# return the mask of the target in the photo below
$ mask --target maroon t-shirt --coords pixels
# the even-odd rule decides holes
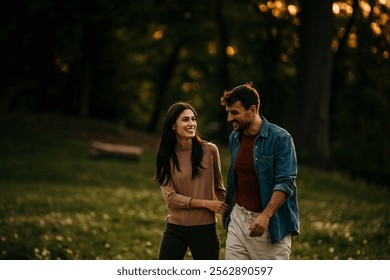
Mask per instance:
[[[235,202],[239,205],[243,207],[247,210],[254,212],[262,212],[263,208],[261,201],[261,196],[260,191],[259,182],[254,165],[254,158],[253,154],[254,148],[254,142],[257,136],[258,135],[248,136],[242,133],[240,144],[240,148],[235,162],[235,174],[237,189],[235,198]]]

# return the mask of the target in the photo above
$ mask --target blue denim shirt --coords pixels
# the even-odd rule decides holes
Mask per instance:
[[[292,137],[287,131],[280,127],[268,122],[262,115],[263,124],[254,144],[254,165],[258,177],[262,203],[265,208],[268,203],[274,191],[281,191],[285,193],[287,198],[283,204],[270,219],[268,228],[272,243],[276,243],[282,239],[288,234],[295,235],[299,235],[299,216],[297,196],[296,178],[297,172],[297,162],[295,149]],[[227,189],[225,202],[230,206],[230,212],[235,203],[235,198],[236,184],[234,176],[234,168],[235,162],[240,146],[239,138],[240,132],[233,131],[229,138],[229,147],[231,160],[227,180]],[[227,231],[230,220],[230,213],[224,215],[223,222]]]

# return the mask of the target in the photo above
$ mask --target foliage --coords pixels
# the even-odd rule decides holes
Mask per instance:
[[[180,100],[192,102],[199,112],[202,132],[225,142],[223,136],[230,129],[225,120],[224,110],[218,102],[223,91],[245,82],[252,82],[262,95],[262,112],[269,120],[286,128],[295,136],[299,133],[293,128],[297,118],[295,112],[297,101],[297,81],[300,41],[298,30],[301,26],[300,0],[196,1],[128,1],[86,0],[50,1],[46,0],[30,1],[22,0],[1,9],[2,27],[0,31],[1,59],[3,66],[0,70],[0,112],[53,112],[68,115],[95,117],[118,122],[131,128],[158,131],[165,111],[171,103]],[[332,166],[380,182],[387,182],[390,178],[390,154],[388,129],[390,88],[389,75],[389,1],[345,0],[333,2],[334,19],[332,49],[334,53],[334,61],[330,116]]]
[[[358,1],[361,8],[354,11],[356,19],[348,32],[347,28],[348,24],[341,24],[342,17],[337,17],[336,26],[340,27],[338,34],[340,44],[335,57],[336,61],[333,85],[332,102],[332,136],[333,154],[335,165],[339,168],[350,171],[353,176],[361,176],[377,182],[386,182],[390,177],[389,146],[389,123],[388,125],[390,100],[388,95],[390,84],[389,76],[390,72],[388,57],[389,53],[390,35],[386,29],[374,28],[382,25],[389,7],[378,5],[370,9],[364,5],[365,1]]]
[[[65,119],[54,116],[40,117],[1,116],[0,123],[1,138],[0,165],[0,259],[156,259],[166,216],[165,204],[158,186],[153,183],[155,148],[146,149],[140,162],[107,159],[91,159],[88,154],[89,136],[110,134],[116,135],[116,140],[123,139],[124,130],[104,123],[89,120]],[[292,259],[390,259],[388,248],[390,244],[390,207],[388,203],[390,196],[389,188],[351,179],[343,173],[329,173],[300,165],[298,179],[298,189],[301,223],[301,236],[293,238]],[[224,176],[229,162],[226,147],[219,145]],[[218,230],[224,247],[226,235],[219,220]],[[88,131],[85,138],[74,137]]]

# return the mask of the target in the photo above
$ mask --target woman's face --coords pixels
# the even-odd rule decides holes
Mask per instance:
[[[196,133],[197,124],[196,117],[192,110],[188,109],[185,109],[179,116],[174,124],[172,129],[175,130],[176,136],[176,137],[181,138],[187,139],[195,137]]]

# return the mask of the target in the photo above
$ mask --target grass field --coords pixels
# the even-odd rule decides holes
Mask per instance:
[[[166,211],[159,187],[152,182],[154,170],[155,144],[152,137],[127,131],[119,126],[91,120],[80,121],[52,116],[0,116],[0,259],[89,259],[122,259],[137,260],[156,259],[165,221]],[[330,173],[299,165],[298,188],[301,223],[301,236],[294,238],[291,259],[390,259],[390,186],[379,186],[352,179],[341,173]],[[94,159],[89,156],[89,144],[92,139],[143,145],[144,151],[142,159],[138,162],[112,159]],[[227,170],[228,155],[225,147],[220,146],[224,176]],[[226,234],[219,224],[220,237],[223,247]]]

